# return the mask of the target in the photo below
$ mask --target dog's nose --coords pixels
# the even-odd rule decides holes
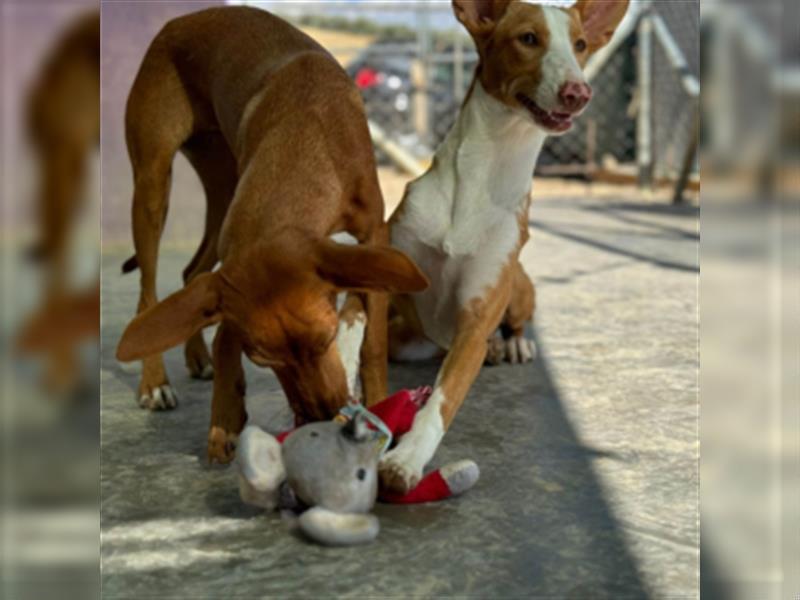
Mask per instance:
[[[588,103],[592,96],[592,89],[586,82],[568,81],[559,89],[559,99],[564,109],[572,112],[576,112],[584,108]]]

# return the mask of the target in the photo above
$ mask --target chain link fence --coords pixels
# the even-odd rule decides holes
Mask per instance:
[[[549,138],[537,164],[537,174],[594,178],[614,173],[633,183],[680,179],[690,148],[696,144],[696,99],[686,85],[687,76],[696,80],[699,73],[699,1],[664,1],[632,3],[631,14],[608,50],[600,52],[587,67],[594,93],[590,106],[567,135]],[[448,3],[411,3],[403,9],[378,3],[361,6],[355,19],[332,15],[319,5],[289,18],[301,26],[344,29],[366,41],[359,48],[325,45],[336,55],[349,57],[343,64],[362,92],[370,122],[396,148],[422,162],[430,158],[451,127],[468,90],[478,59],[472,42],[453,17]],[[658,19],[658,24],[651,23],[646,65],[641,61],[641,19]],[[381,144],[377,151],[381,163],[397,162]],[[389,12],[394,21],[386,25]]]
[[[643,17],[652,20],[653,29],[652,62],[650,66],[652,85],[651,119],[652,127],[652,177],[656,180],[679,180],[683,171],[696,172],[696,150],[699,132],[699,74],[700,70],[699,35],[699,4],[698,0],[666,1],[653,1],[650,12]]]

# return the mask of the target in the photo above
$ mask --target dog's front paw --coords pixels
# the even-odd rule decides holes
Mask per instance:
[[[226,464],[231,462],[235,457],[238,438],[238,433],[234,433],[218,426],[212,426],[208,435],[208,444],[207,449],[208,459],[210,463]]]
[[[192,379],[211,380],[214,374],[211,358],[201,334],[197,334],[188,341],[184,349],[185,363]]]
[[[381,461],[379,467],[379,476],[382,487],[389,491],[397,493],[404,494],[413,489],[419,482],[422,476],[422,469],[411,465],[407,459],[397,452],[399,448],[387,453]]]
[[[178,404],[177,396],[169,383],[163,383],[152,387],[144,384],[140,388],[139,402],[139,407],[153,411],[173,410]]]

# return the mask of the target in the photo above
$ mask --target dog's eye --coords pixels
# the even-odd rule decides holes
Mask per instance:
[[[365,479],[366,475],[366,470],[363,468],[359,468],[357,471],[356,475],[358,479],[362,481]]]
[[[538,39],[536,35],[532,32],[528,32],[521,35],[518,39],[524,44],[530,46],[534,46],[538,45]]]
[[[575,42],[574,48],[575,47],[576,52],[582,52],[587,49],[587,44],[585,40],[581,39],[580,39]]]

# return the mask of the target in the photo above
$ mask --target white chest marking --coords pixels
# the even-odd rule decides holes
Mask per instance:
[[[342,319],[339,323],[336,340],[337,345],[346,375],[348,390],[351,396],[356,396],[356,385],[360,362],[360,351],[364,335],[366,323],[366,317],[364,313],[357,313],[351,325]]]
[[[413,296],[427,336],[444,348],[449,348],[459,309],[497,283],[500,273],[519,243],[518,215],[526,204],[532,181],[533,170],[546,135],[524,113],[508,107],[486,93],[478,81],[456,123],[436,153],[434,167],[409,186],[401,216],[392,228],[392,244],[410,255],[431,280],[431,288]]]

